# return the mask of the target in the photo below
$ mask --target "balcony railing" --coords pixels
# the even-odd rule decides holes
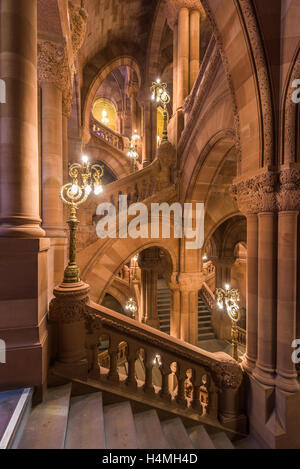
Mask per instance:
[[[230,419],[229,428],[234,431],[241,432],[245,431],[246,420],[241,407],[243,373],[241,367],[230,357],[224,353],[212,354],[161,332],[148,326],[97,305],[90,301],[86,307],[85,317],[87,330],[86,345],[88,353],[89,371],[88,379],[104,388],[149,405],[153,405],[175,413],[180,409],[185,410],[187,417],[215,426],[226,426]],[[137,379],[136,361],[143,359],[144,379]],[[101,337],[105,337],[109,344],[108,349],[104,354],[99,356],[99,345],[101,341]],[[119,370],[120,361],[124,364],[126,359],[126,365],[121,368],[127,371],[127,375],[121,374]],[[157,383],[157,373],[161,374],[160,383]],[[153,378],[155,370],[156,383]]]
[[[91,116],[90,123],[90,131],[92,135],[108,144],[113,147],[121,151],[125,151],[125,145],[124,138],[120,135],[107,127],[103,124],[98,121]]]

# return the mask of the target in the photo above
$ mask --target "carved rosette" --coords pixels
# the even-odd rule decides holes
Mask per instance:
[[[85,9],[74,5],[72,2],[69,2],[69,10],[70,24],[72,41],[73,53],[75,57],[82,46],[85,36],[86,32],[88,15]]]
[[[278,207],[279,211],[296,211],[300,210],[300,171],[292,168],[288,168],[280,172],[280,191],[277,196]]]
[[[273,212],[277,210],[276,189],[278,174],[271,172],[266,172],[255,177],[240,182],[231,186],[231,192],[235,200],[237,201],[240,211],[245,214],[255,214],[263,212]]]
[[[222,358],[217,362],[213,365],[212,372],[213,378],[220,390],[232,389],[235,390],[239,388],[242,382],[243,378],[243,373],[241,368],[235,360],[228,358]]]

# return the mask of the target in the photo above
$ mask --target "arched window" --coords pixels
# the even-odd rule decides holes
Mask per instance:
[[[106,98],[97,98],[94,103],[92,112],[95,119],[110,129],[116,132],[117,124],[117,112],[115,106],[112,101]]]

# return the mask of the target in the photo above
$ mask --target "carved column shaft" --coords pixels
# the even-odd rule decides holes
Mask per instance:
[[[40,218],[39,195],[40,188],[39,179],[38,141],[37,70],[37,0],[22,2],[15,0],[2,0],[0,4],[1,21],[0,36],[0,59],[1,79],[5,80],[6,86],[6,103],[0,104],[0,125],[1,129],[0,140],[0,236],[6,237],[39,238],[46,235],[40,226]]]

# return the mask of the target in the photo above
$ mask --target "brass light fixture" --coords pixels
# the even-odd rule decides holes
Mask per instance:
[[[126,302],[125,309],[126,311],[130,313],[132,318],[135,319],[135,317],[138,307],[137,309],[137,305],[134,299],[132,298],[131,298]]]
[[[137,151],[137,142],[140,138],[140,137],[137,132],[137,130],[135,130],[133,135],[132,136],[130,145],[129,150],[127,154],[128,157],[132,159],[133,163],[133,171],[134,173],[136,169],[136,165],[138,158],[139,160],[139,155]]]
[[[219,309],[223,310],[225,306],[227,313],[231,320],[232,324],[232,330],[231,328],[233,351],[233,358],[238,362],[238,333],[237,324],[240,319],[240,309],[238,304],[240,300],[240,295],[238,289],[230,289],[229,284],[225,285],[225,289],[221,288],[216,289],[215,295],[216,293],[217,304]]]
[[[168,140],[167,127],[168,119],[167,106],[170,102],[171,100],[170,96],[167,91],[167,85],[166,83],[162,83],[160,79],[158,78],[155,83],[154,81],[152,84],[151,89],[152,97],[152,101],[156,101],[157,105],[161,105],[163,109],[163,118],[164,122],[162,142],[166,141]]]
[[[82,156],[82,164],[78,163],[71,164],[69,168],[69,175],[72,181],[64,185],[61,189],[60,195],[64,204],[70,206],[70,217],[67,222],[69,226],[70,233],[69,248],[69,261],[64,273],[64,283],[76,283],[80,282],[80,270],[76,263],[76,233],[79,222],[76,216],[76,213],[80,205],[84,203],[92,192],[93,190],[95,195],[99,195],[103,191],[102,184],[102,180],[104,173],[104,167],[98,164],[91,165],[88,160],[88,156]]]

